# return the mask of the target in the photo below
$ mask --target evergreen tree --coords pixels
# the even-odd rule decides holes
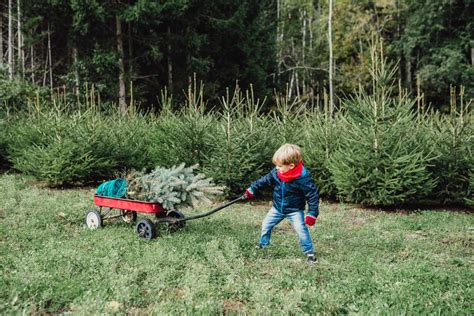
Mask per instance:
[[[464,91],[461,88],[461,103],[458,109],[456,105],[456,89],[452,88],[451,113],[447,115],[436,113],[426,120],[432,139],[432,143],[437,145],[433,147],[437,157],[430,168],[433,177],[437,178],[437,184],[432,193],[432,198],[438,200],[445,202],[454,202],[463,203],[473,199],[472,177],[474,173],[474,155],[473,150],[474,146],[474,132],[471,113],[469,109],[470,102],[466,105],[463,100]]]
[[[178,166],[174,166],[170,169],[157,167],[149,173],[139,172],[131,172],[126,177],[128,186],[126,195],[130,198],[143,201],[158,202],[167,210],[175,210],[180,207],[190,206],[194,206],[199,202],[211,203],[205,194],[218,194],[222,192],[222,188],[212,185],[212,179],[208,178],[203,174],[194,175],[197,165],[186,168],[184,163]]]
[[[215,128],[215,118],[210,114],[205,112],[206,102],[204,98],[204,89],[202,83],[198,87],[195,79],[194,84],[188,86],[185,105],[178,111],[172,111],[172,105],[171,98],[163,93],[161,104],[163,110],[156,124],[156,131],[153,137],[155,143],[155,147],[152,151],[152,160],[164,165],[171,165],[183,162],[188,165],[198,164],[202,167],[213,146],[211,136]]]
[[[222,111],[219,115],[218,127],[211,136],[212,150],[203,167],[206,173],[212,176],[216,182],[225,185],[227,190],[234,194],[240,192],[253,181],[269,169],[270,158],[275,148],[274,139],[275,129],[267,118],[260,113],[263,103],[254,99],[253,91],[247,91],[246,96],[242,96],[241,90],[237,87],[232,97],[228,94],[222,101]]]
[[[338,142],[342,131],[339,125],[340,120],[340,114],[338,113],[334,116],[329,115],[329,110],[327,109],[323,112],[318,109],[312,112],[308,112],[305,116],[303,132],[303,144],[305,165],[312,171],[312,175],[315,181],[318,186],[320,195],[333,198],[337,196],[337,190],[333,180],[332,175],[328,167],[330,159],[338,146]]]
[[[422,130],[416,127],[416,115],[412,110],[414,102],[405,96],[392,97],[396,68],[388,65],[382,54],[372,48],[372,61],[371,70],[373,85],[371,92],[361,91],[355,97],[344,102],[343,107],[346,112],[342,121],[340,144],[330,160],[329,167],[341,197],[348,201],[372,205],[392,205],[410,201],[427,195],[435,185],[428,170],[428,166],[434,155],[427,149],[430,145]]]

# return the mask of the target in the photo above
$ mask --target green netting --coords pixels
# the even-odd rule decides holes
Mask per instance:
[[[124,197],[127,189],[126,180],[122,178],[118,178],[118,179],[108,181],[101,184],[97,189],[97,195],[102,196],[120,198]]]

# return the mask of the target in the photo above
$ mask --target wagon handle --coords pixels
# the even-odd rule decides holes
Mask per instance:
[[[181,218],[182,219],[177,219],[173,222],[181,222],[196,219],[208,216],[229,206],[239,201],[247,199],[248,198],[244,195],[241,196],[218,207],[208,212],[201,214],[193,216]]]

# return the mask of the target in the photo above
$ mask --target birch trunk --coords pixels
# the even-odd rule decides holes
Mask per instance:
[[[306,10],[303,10],[302,14],[301,12],[302,26],[302,59],[303,67],[305,64],[305,56],[306,38]]]
[[[124,58],[123,39],[121,23],[120,18],[117,13],[115,17],[116,19],[116,33],[117,49],[119,57],[118,63],[119,69],[119,108],[122,113],[126,113],[127,109],[126,98],[125,75]]]
[[[20,0],[17,0],[17,33],[18,51],[18,55],[19,65],[21,65],[21,73],[22,77],[24,77],[25,67],[23,45],[23,39],[21,21],[21,5]]]
[[[78,67],[78,51],[77,47],[74,46],[72,49],[72,55],[74,67],[74,92],[76,96],[76,98],[79,98],[80,90],[79,72]]]
[[[302,17],[303,22],[302,29],[302,63],[304,68],[306,66],[305,61],[306,40],[306,28],[307,26],[306,21],[307,23],[306,17],[307,15],[306,10],[303,10]],[[303,68],[302,79],[301,77],[302,87],[302,91],[303,97],[306,93],[305,82],[305,71]]]
[[[50,25],[48,21],[48,59],[49,73],[50,85],[51,95],[53,92],[53,76],[52,61],[52,57],[51,38],[51,34]]]
[[[13,78],[14,71],[13,50],[13,26],[12,5],[12,0],[8,0],[8,61],[9,79],[12,80]]]
[[[291,78],[289,86],[288,95],[288,99],[291,99],[292,95],[292,90],[294,81],[294,77],[295,73],[293,70],[291,73]]]
[[[47,45],[43,45],[42,50],[43,53],[45,57],[44,67],[43,74],[43,81],[42,86],[45,87],[46,87],[46,83],[48,71],[48,58]]]
[[[332,18],[333,0],[329,0],[329,6],[328,27],[328,32],[329,54],[329,111],[332,116],[334,110],[333,99],[333,57],[332,36]]]

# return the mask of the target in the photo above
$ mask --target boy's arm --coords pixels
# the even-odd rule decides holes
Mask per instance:
[[[310,179],[302,185],[302,187],[306,200],[308,204],[308,215],[317,218],[319,214],[319,198],[318,189],[316,185],[312,179]]]
[[[275,184],[275,180],[273,174],[272,176],[273,171],[274,170],[272,170],[264,176],[253,182],[247,190],[250,190],[250,193],[253,195],[259,191],[261,189],[265,187],[270,187],[274,185]]]

